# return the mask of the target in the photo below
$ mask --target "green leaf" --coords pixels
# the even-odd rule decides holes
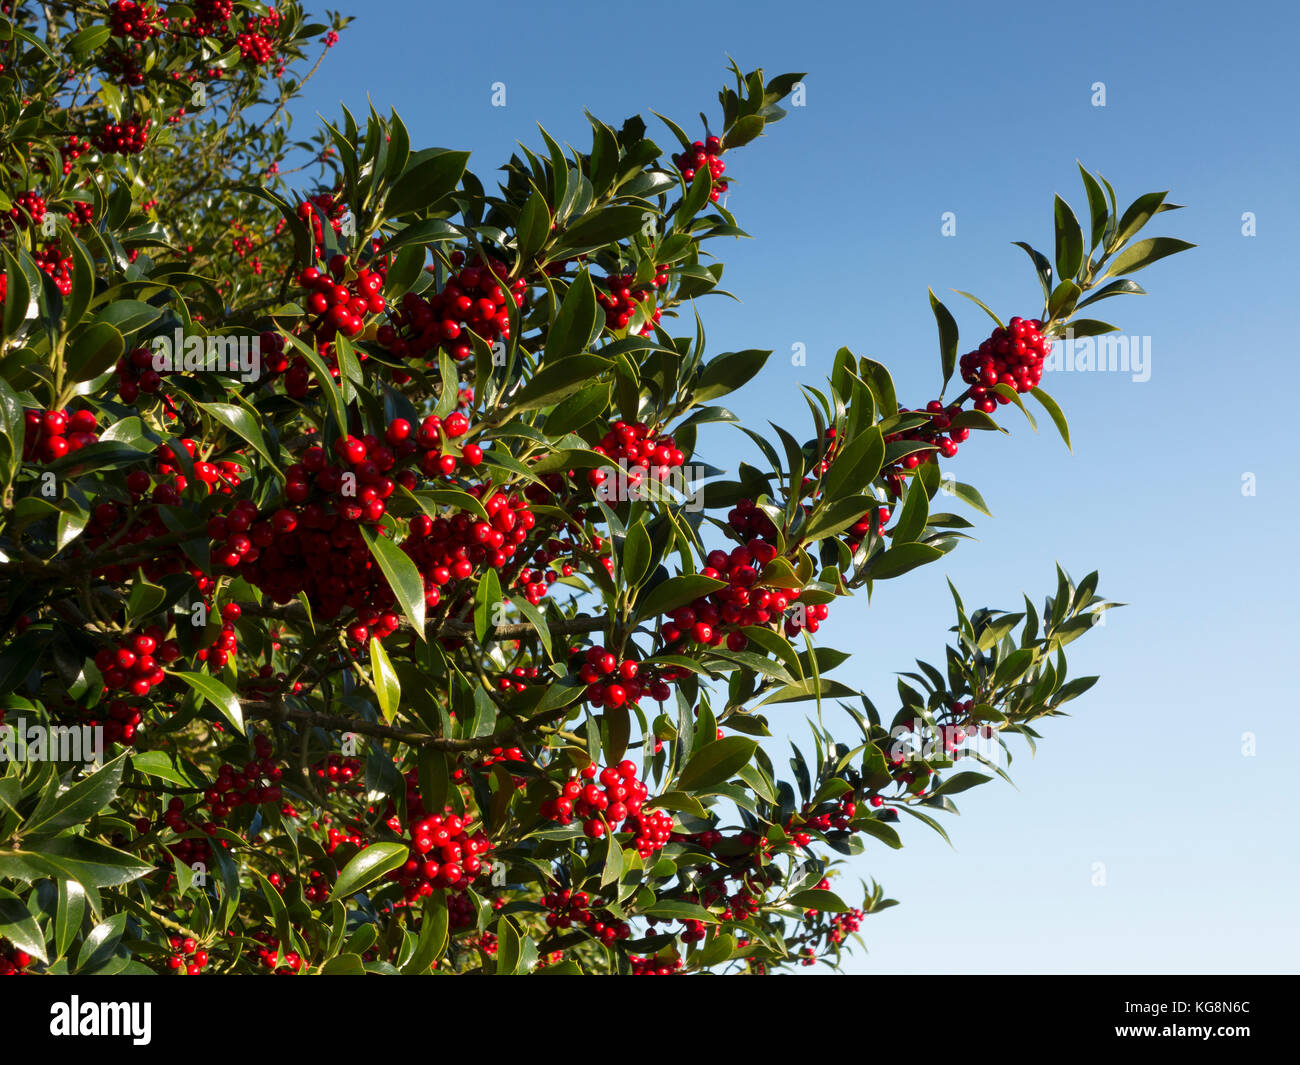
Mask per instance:
[[[1122,246],[1143,227],[1158,210],[1168,194],[1167,190],[1162,192],[1152,192],[1138,197],[1125,211],[1120,219],[1115,233],[1108,247],[1114,249]]]
[[[569,286],[546,340],[544,357],[547,363],[553,363],[558,360],[585,351],[597,333],[603,316],[596,301],[594,287],[588,271],[583,268]]]
[[[92,380],[114,366],[125,350],[125,342],[121,332],[114,326],[106,322],[97,322],[88,326],[71,344],[64,355],[71,381],[83,382]]]
[[[85,778],[60,793],[52,789],[44,793],[32,815],[21,827],[24,837],[55,833],[72,826],[83,824],[110,804],[119,789],[128,756],[124,753]]]
[[[405,169],[389,190],[383,207],[389,216],[403,215],[432,207],[457,188],[465,171],[470,153],[433,149],[412,154]]]
[[[680,774],[678,785],[682,791],[695,792],[726,782],[752,759],[758,746],[757,741],[742,736],[730,736],[707,744],[693,755]]]
[[[1062,410],[1052,397],[1040,388],[1036,387],[1031,389],[1031,393],[1045,409],[1056,426],[1068,448],[1072,451],[1067,420]]]
[[[362,535],[403,611],[421,640],[426,640],[425,627],[426,609],[423,579],[418,568],[412,559],[389,539],[379,535],[369,527],[361,525]]]
[[[720,354],[703,366],[692,398],[695,403],[704,403],[720,396],[737,390],[759,373],[773,352],[766,350],[749,349],[743,351]]]
[[[560,248],[555,249],[555,254],[562,252],[567,257],[601,248],[632,235],[642,227],[645,208],[633,205],[614,205],[590,212],[568,227],[562,234]]]
[[[944,304],[938,300],[931,289],[929,295],[930,303],[935,317],[939,332],[943,386],[947,385],[955,370],[957,359],[959,336],[957,325],[953,317]]]
[[[360,976],[365,975],[365,965],[361,954],[350,952],[340,954],[328,960],[319,970],[319,975],[337,975]]]
[[[224,683],[209,675],[195,672],[178,672],[171,674],[182,680],[216,708],[241,734],[245,731],[241,707],[236,696]]]
[[[128,915],[124,910],[108,918],[93,929],[82,944],[78,954],[75,970],[79,972],[84,971],[89,973],[101,966],[115,953],[123,936]]]
[[[495,568],[487,567],[479,582],[474,613],[474,627],[477,640],[482,643],[493,624],[493,619],[502,598],[502,592]]]
[[[873,425],[847,443],[834,459],[823,480],[823,490],[826,498],[835,501],[848,492],[861,495],[880,473],[885,453],[885,445],[879,425]]]
[[[670,612],[718,589],[727,586],[726,582],[695,574],[690,574],[671,578],[655,586],[638,601],[637,616],[642,619]]]
[[[162,313],[159,308],[141,301],[128,299],[114,301],[106,306],[93,320],[97,323],[106,323],[116,327],[119,332],[125,336],[156,320]]]
[[[992,780],[994,778],[975,772],[961,772],[943,780],[930,794],[935,795],[947,795],[956,794]]]
[[[512,402],[514,409],[520,411],[550,406],[583,387],[599,376],[609,365],[608,359],[592,354],[574,354],[553,363],[544,363],[541,368],[528,382]]]
[[[943,551],[928,544],[918,543],[903,543],[888,549],[869,563],[867,573],[871,580],[880,580],[893,578],[942,557]]]
[[[546,417],[543,428],[548,437],[557,437],[580,429],[603,415],[609,408],[611,385],[607,383],[598,383],[582,389],[555,406]]]
[[[1074,278],[1079,272],[1083,262],[1085,251],[1082,231],[1079,222],[1069,205],[1058,194],[1055,198],[1055,260],[1058,278],[1063,279]]]
[[[44,962],[49,961],[45,948],[45,941],[37,922],[19,896],[0,886],[0,937],[6,938],[16,947]]]
[[[358,853],[346,864],[330,894],[330,901],[346,899],[405,863],[409,852],[408,846],[393,842],[379,842],[370,845]]]
[[[1117,256],[1107,269],[1105,276],[1135,272],[1167,256],[1195,247],[1196,245],[1179,239],[1166,237],[1155,237],[1140,241],[1130,246]]]
[[[1095,249],[1101,241],[1109,215],[1108,201],[1105,193],[1096,179],[1081,164],[1077,163],[1087,196],[1090,214],[1090,248]]]
[[[628,528],[621,555],[623,576],[629,589],[638,587],[650,572],[653,560],[653,549],[649,535],[642,521],[638,520]]]
[[[432,963],[441,957],[447,946],[449,916],[444,893],[439,890],[424,900],[419,937],[414,951],[402,969],[403,974],[414,975],[426,972]]]
[[[848,912],[851,908],[835,893],[825,889],[814,888],[801,891],[794,894],[788,900],[791,904],[807,909],[813,909],[824,912]]]
[[[683,920],[696,920],[712,924],[719,924],[719,918],[715,914],[695,903],[677,899],[668,898],[657,900],[643,911],[643,915],[656,917],[662,919]]]
[[[379,637],[370,637],[370,653],[374,682],[381,711],[385,721],[391,722],[399,709],[400,681]]]

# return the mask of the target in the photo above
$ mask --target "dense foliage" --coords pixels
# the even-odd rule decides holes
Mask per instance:
[[[885,366],[842,349],[824,386],[803,389],[809,416],[802,431],[746,427],[718,401],[761,373],[770,351],[709,353],[693,301],[722,290],[718,249],[737,236],[744,148],[778,119],[802,75],[734,74],[699,139],[656,115],[676,150],[661,149],[642,118],[592,123],[590,149],[565,148],[544,132],[486,188],[461,151],[414,148],[398,115],[348,113],[309,139],[291,137],[291,104],[347,20],[309,25],[297,5],[207,0],[170,3],[8,2],[0,19],[0,238],[4,265],[0,401],[0,707],[0,972],[765,972],[839,957],[865,915],[892,904],[879,887],[844,887],[835,856],[900,845],[899,823],[954,809],[953,796],[1003,770],[1006,747],[1096,680],[1068,677],[1062,648],[1104,613],[1095,573],[1015,612],[962,606],[939,663],[899,675],[897,706],[883,710],[830,674],[849,657],[816,639],[837,599],[943,558],[971,527],[944,499],[985,511],[979,492],[947,475],[947,463],[1007,405],[1037,404],[1068,439],[1064,415],[1038,384],[1053,339],[1115,328],[1075,314],[1109,296],[1143,291],[1127,275],[1187,244],[1134,236],[1168,202],[1151,193],[1121,212],[1110,184],[1084,169],[1088,228],[1057,198],[1053,256],[1025,247],[1043,289],[1043,309],[996,325],[963,355],[953,314],[931,294],[940,347],[938,398],[901,407]],[[813,713],[812,743],[779,770],[777,739],[794,713]],[[697,430],[731,422],[751,457],[699,453]]]

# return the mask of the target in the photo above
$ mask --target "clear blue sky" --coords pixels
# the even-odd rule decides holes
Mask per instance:
[[[1019,790],[998,782],[961,797],[962,817],[945,819],[955,850],[917,823],[897,854],[873,843],[851,872],[879,879],[902,905],[863,923],[869,950],[849,966],[857,972],[1296,972],[1297,808],[1289,749],[1295,716],[1297,429],[1275,402],[1297,386],[1297,73],[1292,50],[1300,22],[1293,4],[963,4],[672,3],[636,8],[607,3],[456,5],[380,2],[346,7],[358,16],[310,90],[305,111],[397,107],[417,144],[473,149],[471,165],[486,181],[519,140],[536,145],[538,121],[560,140],[589,144],[584,107],[613,124],[654,107],[696,132],[700,109],[714,117],[727,53],[747,69],[807,71],[807,104],[729,161],[730,208],[755,239],[716,250],[729,261],[724,285],[745,300],[701,303],[714,351],[775,348],[769,368],[729,404],[751,423],[807,427],[796,383],[820,383],[841,343],[888,364],[907,403],[933,398],[938,352],[925,291],[972,290],[1004,316],[1036,313],[1040,289],[1014,239],[1050,250],[1052,193],[1084,209],[1075,158],[1110,178],[1123,201],[1157,188],[1188,209],[1159,216],[1151,228],[1201,245],[1139,275],[1151,295],[1106,301],[1097,314],[1151,341],[1152,374],[1146,383],[1115,373],[1048,375],[1043,384],[1065,406],[1075,438],[1072,456],[1048,426],[1036,437],[1016,411],[1002,412],[1013,436],[972,440],[948,467],[981,489],[997,518],[977,518],[979,540],[918,574],[834,609],[821,640],[855,653],[839,674],[889,706],[894,677],[917,657],[940,661],[952,610],[944,578],[950,575],[968,603],[1012,608],[1052,590],[1057,560],[1077,577],[1100,568],[1102,594],[1132,604],[1070,649],[1072,672],[1103,675],[1070,718],[1047,722],[1037,758],[1017,757],[1010,770]],[[966,341],[985,331],[983,312],[950,296]],[[733,470],[743,441],[708,457]],[[805,742],[801,713],[774,720]],[[956,212],[957,236],[940,236],[942,212]],[[491,107],[491,84],[506,83],[507,107]],[[806,344],[808,366],[789,365],[792,344]],[[1093,862],[1105,862],[1106,887],[1092,887]],[[1258,236],[1241,235],[1245,211],[1255,212]],[[1096,81],[1106,84],[1106,107],[1090,105]],[[1256,736],[1257,755],[1241,755],[1245,732]],[[1245,473],[1256,476],[1256,495],[1242,495]]]

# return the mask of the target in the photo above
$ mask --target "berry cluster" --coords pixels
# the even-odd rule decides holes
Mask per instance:
[[[914,451],[902,456],[895,464],[885,469],[883,473],[888,482],[898,479],[900,470],[913,470],[918,466],[939,456],[950,458],[958,454],[958,445],[969,439],[969,428],[952,428],[952,420],[961,410],[960,404],[945,405],[939,400],[931,400],[923,411],[913,411],[900,407],[900,414],[924,417],[927,421],[902,431],[885,435],[886,444],[902,441],[912,441],[932,446],[933,450]]]
[[[153,351],[145,347],[136,347],[125,353],[118,361],[115,368],[116,378],[116,386],[119,396],[124,403],[134,404],[141,393],[154,394],[160,390],[163,378],[161,373],[153,367]]]
[[[506,566],[535,525],[536,519],[523,498],[515,494],[494,493],[482,502],[489,521],[476,520],[465,513],[432,519],[425,515],[417,515],[411,519],[407,538],[401,548],[416,564],[424,580],[426,606],[436,607],[442,598],[441,587],[455,581],[468,581],[484,565],[499,570]],[[529,584],[525,591],[530,602],[539,602],[546,590],[546,584]],[[484,489],[475,485],[470,494],[481,497]]]
[[[336,754],[332,754],[311,767],[311,775],[326,786],[330,791],[351,783],[361,771],[361,762],[357,759],[344,757]]]
[[[128,37],[138,41],[147,41],[158,35],[161,28],[158,22],[158,9],[154,6],[135,2],[135,0],[114,0],[109,6],[109,26],[111,36]]]
[[[644,957],[637,955],[629,955],[628,959],[632,970],[632,975],[671,975],[680,971],[683,967],[683,960],[674,953],[670,958],[659,955],[648,957]]]
[[[606,910],[591,908],[591,899],[587,892],[579,891],[575,892],[568,888],[546,893],[542,898],[541,903],[548,911],[545,921],[549,928],[567,930],[576,923],[587,928],[589,932],[607,946],[631,937],[631,929],[627,922],[616,918]]]
[[[0,975],[26,975],[25,971],[32,961],[32,956],[14,945],[7,939],[0,936]]]
[[[977,349],[962,356],[960,360],[960,373],[963,380],[974,387],[970,390],[977,410],[990,414],[998,403],[1006,404],[1010,399],[993,391],[996,385],[1005,384],[1021,394],[1035,388],[1041,379],[1044,360],[1052,344],[1042,333],[1043,324],[1040,320],[1012,317],[1007,327],[998,327]]]
[[[870,510],[845,532],[846,542],[851,551],[856,552],[871,531]],[[891,518],[891,508],[881,506],[877,510],[878,530],[883,528]]]
[[[64,254],[58,243],[50,243],[37,250],[33,257],[38,268],[53,280],[60,294],[66,296],[70,294],[72,289],[72,271],[74,263],[72,257]]]
[[[63,153],[64,160],[62,170],[64,176],[69,175],[73,168],[73,162],[93,147],[91,141],[81,138],[74,134],[69,134]]]
[[[162,628],[154,626],[133,637],[128,637],[115,648],[104,647],[95,655],[95,663],[102,675],[106,691],[128,691],[134,696],[143,698],[155,687],[165,681],[165,673],[161,665],[175,660],[176,656],[160,647],[163,635]]]
[[[689,149],[673,157],[673,163],[681,171],[683,179],[688,183],[693,181],[697,170],[707,167],[713,182],[713,188],[710,197],[713,202],[717,202],[722,194],[728,190],[728,183],[719,181],[726,168],[721,156],[725,150],[720,139],[715,136],[710,136],[704,141],[695,141]]]
[[[347,205],[329,192],[321,192],[308,197],[298,205],[296,215],[312,227],[315,253],[320,257],[324,252],[324,233],[320,213],[324,214],[335,234],[340,236],[342,229],[342,220],[348,213]]]
[[[594,646],[584,653],[576,648],[572,650],[570,667],[587,686],[583,697],[594,706],[614,707],[637,704],[645,694],[658,702],[665,702],[671,695],[670,682],[680,679],[684,674],[675,667],[663,669],[648,667],[629,659],[621,661],[602,646]]]
[[[34,191],[26,191],[11,198],[12,206],[8,213],[14,224],[21,228],[25,229],[30,225],[40,226],[46,215],[46,200]]]
[[[303,967],[305,962],[298,952],[291,950],[284,951],[281,959],[280,941],[267,931],[255,931],[249,936],[263,946],[255,949],[255,955],[265,968],[276,974],[297,974]]]
[[[473,816],[467,813],[463,816],[452,813],[449,806],[442,814],[413,818],[409,831],[414,853],[403,866],[389,874],[389,879],[401,882],[407,902],[431,894],[436,887],[460,893],[468,890],[474,878],[491,872],[491,863],[478,857],[492,849],[492,844],[483,830],[471,831]]]
[[[656,436],[644,422],[630,423],[621,420],[614,423],[593,450],[612,459],[625,469],[629,487],[634,489],[640,484],[642,471],[646,471],[654,478],[661,481],[668,477],[671,469],[681,467],[685,461],[685,454],[679,449],[672,436]],[[608,479],[608,471],[598,468],[588,471],[587,480],[591,488],[597,488]]]
[[[608,829],[617,831],[620,824],[631,815],[638,814],[648,792],[646,785],[637,779],[637,767],[631,760],[625,760],[616,767],[606,767],[598,772],[596,765],[589,765],[564,784],[560,797],[544,800],[539,809],[541,816],[565,825],[571,823],[575,816],[583,820],[583,834],[592,839],[602,838]]]
[[[128,121],[121,123],[107,123],[95,138],[95,143],[101,152],[109,154],[137,154],[144,150],[152,120],[146,117],[142,122]]]
[[[173,952],[168,961],[168,968],[177,974],[190,975],[199,975],[208,963],[209,957],[207,950],[200,949],[198,942],[194,938],[173,936],[168,941]]]
[[[23,455],[25,461],[52,462],[72,452],[76,452],[98,440],[98,419],[90,410],[80,410],[70,413],[60,410],[29,410],[25,411],[26,430],[24,438]]]
[[[272,39],[257,33],[245,32],[237,35],[235,39],[235,45],[241,53],[241,59],[255,66],[260,66],[270,62],[275,57],[276,47],[276,42]]]
[[[653,810],[648,812],[641,812],[630,817],[626,827],[635,832],[634,845],[640,857],[644,860],[663,848],[671,840],[673,832],[673,816],[664,810]]]
[[[478,258],[466,266],[464,252],[452,252],[451,263],[460,269],[450,275],[443,289],[429,298],[409,291],[403,296],[399,310],[389,312],[390,322],[377,331],[377,341],[395,356],[405,359],[429,359],[440,347],[458,362],[468,359],[474,350],[464,331],[469,330],[489,344],[509,336],[509,313],[506,307],[508,300],[517,308],[522,306],[529,285],[523,278],[508,284],[509,270],[503,262],[492,260],[485,264]]]
[[[331,260],[329,273],[323,273],[315,267],[308,267],[299,274],[299,283],[312,294],[307,299],[308,310],[320,317],[314,330],[319,340],[329,340],[336,332],[350,338],[358,335],[364,327],[363,319],[368,314],[379,314],[385,309],[386,304],[381,292],[384,282],[383,274],[363,267],[357,271],[353,279],[344,284],[342,280],[347,264],[344,256],[338,255]]]
[[[468,419],[461,411],[453,411],[445,420],[436,415],[425,416],[417,429],[404,419],[394,419],[385,430],[385,437],[399,460],[415,456],[420,471],[430,477],[453,476],[458,464],[457,456],[444,450],[448,442],[457,440],[466,434],[470,427]],[[463,444],[459,463],[464,465],[466,475],[482,463],[483,449],[477,444]],[[409,489],[415,489],[418,480],[413,471],[405,471],[398,481]]]
[[[650,299],[652,295],[652,290],[660,288],[668,283],[667,268],[657,266],[655,275],[650,284],[650,288],[636,288],[636,274],[612,275],[596,282],[609,291],[597,293],[597,301],[605,312],[607,329],[616,330],[627,328],[638,310],[638,305]],[[640,327],[639,334],[645,337],[653,331],[653,323],[661,321],[662,311],[656,307]]]
[[[777,530],[770,517],[756,505],[752,499],[743,498],[738,501],[736,506],[728,512],[727,521],[730,528],[743,538],[758,538],[771,541],[777,537]]]
[[[764,625],[783,616],[792,601],[791,595],[784,589],[757,589],[753,587],[764,567],[777,556],[777,548],[767,541],[755,538],[727,552],[717,548],[706,555],[706,566],[700,570],[701,575],[727,582],[727,587],[718,589],[671,613],[671,622],[662,626],[661,633],[666,643],[690,642],[716,647],[725,641],[729,650],[738,651],[746,648],[748,640],[738,629],[745,626]]]

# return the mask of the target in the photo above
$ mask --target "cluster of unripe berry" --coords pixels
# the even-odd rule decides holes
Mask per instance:
[[[683,179],[688,183],[692,182],[697,171],[703,167],[709,170],[713,183],[710,199],[716,203],[722,194],[728,190],[728,184],[719,180],[725,171],[725,164],[720,157],[725,150],[720,139],[715,136],[709,136],[706,140],[693,142],[691,148],[673,156],[674,165],[681,171]]]
[[[597,939],[607,946],[631,937],[631,928],[627,922],[616,918],[606,910],[591,908],[592,902],[588,892],[565,889],[548,892],[542,896],[542,905],[548,910],[545,921],[549,928],[565,930],[570,929],[575,923],[585,927]]]
[[[400,308],[389,313],[389,322],[378,329],[376,338],[380,345],[401,359],[429,359],[440,347],[458,362],[468,359],[474,348],[465,331],[469,330],[489,344],[509,336],[509,302],[521,308],[528,289],[527,280],[508,281],[509,271],[504,263],[494,260],[484,263],[479,257],[466,266],[464,253],[458,250],[450,255],[453,266],[461,268],[451,274],[441,291],[428,298],[410,291],[402,297]]]
[[[638,813],[648,794],[648,787],[637,779],[637,767],[631,760],[625,760],[616,767],[607,767],[598,771],[596,765],[588,765],[566,783],[559,797],[544,800],[539,809],[541,816],[567,826],[576,817],[582,820],[584,834],[591,839],[603,838],[607,830],[616,831],[625,819]]]
[[[168,941],[173,952],[168,959],[168,967],[172,972],[183,975],[199,975],[209,962],[209,952],[200,948],[198,942],[191,937],[172,936]]]
[[[1042,333],[1043,324],[1040,320],[1012,317],[1006,327],[998,327],[977,349],[962,356],[959,365],[962,380],[975,387],[970,390],[977,410],[990,414],[999,403],[1006,404],[1010,399],[993,391],[997,384],[1006,384],[1019,393],[1030,391],[1040,383],[1045,359],[1052,344]]]
[[[612,459],[626,469],[629,486],[635,488],[640,482],[642,469],[658,480],[666,480],[672,468],[682,467],[686,456],[677,446],[672,436],[659,436],[651,432],[649,426],[641,422],[631,424],[621,420],[614,423],[593,450]],[[608,479],[608,470],[597,468],[588,471],[587,478],[589,486],[596,488]]]
[[[95,138],[95,144],[101,152],[109,154],[138,154],[143,150],[147,142],[149,130],[152,124],[152,118],[146,118],[140,121],[127,121],[120,123],[107,123],[99,132]]]
[[[306,302],[308,311],[319,316],[315,331],[318,340],[327,341],[337,333],[349,338],[357,336],[364,329],[364,318],[369,314],[379,314],[387,307],[382,292],[384,276],[363,267],[346,284],[343,279],[347,264],[345,256],[337,255],[332,258],[328,274],[309,266],[299,274],[299,283],[310,292]]]
[[[151,690],[165,680],[165,672],[162,667],[179,657],[179,647],[170,641],[163,642],[163,630],[155,625],[137,635],[125,637],[115,648],[107,647],[100,649],[95,656],[95,663],[102,675],[106,691],[128,692],[135,697],[147,697]]]
[[[653,291],[668,283],[667,267],[656,267],[656,273],[649,288],[637,288],[635,274],[612,275],[596,282],[609,291],[597,292],[596,298],[605,313],[607,329],[616,330],[627,328],[638,309],[638,305],[650,299]],[[649,335],[653,329],[653,323],[661,321],[662,311],[656,307],[648,315],[647,319],[638,331],[641,336]]]
[[[70,412],[59,410],[38,410],[30,409],[24,412],[25,428],[23,460],[51,462],[99,441],[97,415],[86,409]]]

